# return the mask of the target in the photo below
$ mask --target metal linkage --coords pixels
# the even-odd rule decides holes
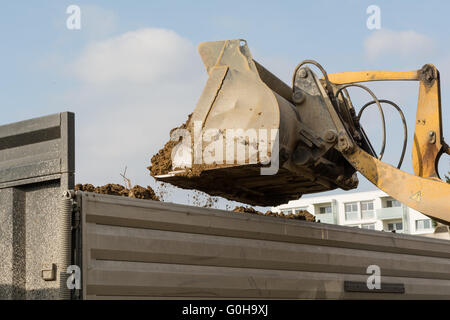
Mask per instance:
[[[386,127],[384,113],[382,109],[381,105],[378,99],[374,93],[367,87],[363,85],[354,83],[350,84],[348,84],[341,86],[340,86],[335,95],[336,98],[341,94],[343,90],[349,87],[358,87],[363,89],[367,91],[372,97],[377,105],[380,112],[381,117],[382,121],[382,134],[383,132],[382,146],[378,159],[381,160],[384,154],[386,143]]]

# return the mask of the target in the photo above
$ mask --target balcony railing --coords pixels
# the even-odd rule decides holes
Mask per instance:
[[[377,218],[381,220],[394,219],[401,219],[403,216],[403,208],[401,207],[393,207],[389,208],[386,208],[376,209]]]
[[[327,213],[325,214],[316,214],[316,221],[320,220],[321,223],[335,224],[336,223],[334,217],[333,213]]]

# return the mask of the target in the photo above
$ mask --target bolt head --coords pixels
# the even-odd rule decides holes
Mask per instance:
[[[334,142],[336,139],[336,133],[332,130],[330,130],[326,132],[324,137],[327,142]]]
[[[300,90],[296,90],[293,95],[292,98],[294,103],[298,104],[302,103],[305,99],[305,94]]]

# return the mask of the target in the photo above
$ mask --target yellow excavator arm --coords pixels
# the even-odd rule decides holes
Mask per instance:
[[[312,60],[305,60],[297,66],[294,72],[291,86],[286,84],[253,59],[246,42],[240,39],[200,43],[199,51],[209,76],[208,81],[193,113],[186,124],[179,128],[189,132],[175,135],[176,130],[172,132],[172,139],[152,160],[151,174],[157,179],[184,188],[201,190],[211,195],[259,206],[278,205],[297,198],[304,194],[321,192],[339,188],[346,190],[354,189],[358,186],[357,170],[378,187],[396,199],[440,222],[450,224],[450,186],[439,179],[437,168],[440,155],[450,152],[442,137],[442,129],[439,72],[432,64],[415,71],[365,71],[328,74],[321,65]],[[418,81],[420,85],[412,157],[415,176],[400,170],[406,146],[407,134],[406,123],[401,109],[391,101],[378,99],[362,82],[400,80]],[[401,159],[397,168],[382,162],[385,143],[385,121],[381,103],[389,103],[399,111],[404,123],[405,140]],[[383,121],[383,147],[378,157],[359,122],[362,111],[371,104],[377,104]],[[356,113],[347,90],[352,85],[366,90],[374,99]],[[306,65],[315,65],[323,74],[322,80]],[[246,152],[233,158],[241,147]],[[228,132],[233,132],[234,136],[229,137]]]
[[[412,155],[412,162],[415,175],[412,175],[380,161],[357,147],[350,153],[344,155],[352,165],[369,180],[378,187],[406,205],[423,213],[442,223],[450,224],[450,185],[440,180],[437,170],[439,159],[443,153],[449,154],[449,147],[444,141],[442,135],[442,124],[440,90],[440,79],[438,70],[433,65],[427,64],[422,69],[413,71],[363,71],[328,74],[329,81],[337,85],[345,85],[355,83],[374,81],[410,80],[420,82]]]

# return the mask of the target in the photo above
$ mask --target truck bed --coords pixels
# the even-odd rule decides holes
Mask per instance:
[[[82,224],[82,245],[80,249],[82,256],[83,284],[82,297],[86,299],[125,298],[167,299],[178,298],[207,299],[211,298],[304,299],[450,299],[450,241],[318,223],[239,213],[146,200],[78,192],[75,199],[80,205]],[[378,265],[381,271],[381,290],[368,290],[366,283],[369,276],[366,269],[370,265]]]

